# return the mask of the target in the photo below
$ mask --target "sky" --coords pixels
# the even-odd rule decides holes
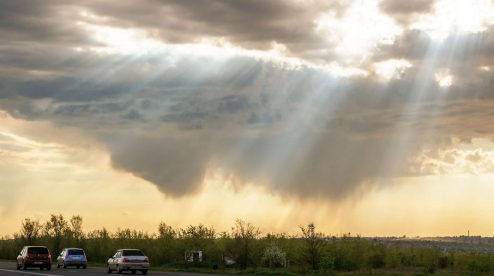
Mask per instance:
[[[317,229],[332,236],[348,232],[365,236],[442,236],[467,235],[494,236],[494,142],[494,2],[490,0],[350,0],[284,0],[270,1],[244,0],[94,1],[0,1],[0,202],[0,236],[18,231],[22,220],[29,217],[44,222],[51,214],[82,215],[85,230],[128,228],[155,232],[160,221],[175,227],[203,224],[221,231],[229,230],[237,218],[251,222],[265,233],[276,232],[298,233],[298,226],[314,221]]]

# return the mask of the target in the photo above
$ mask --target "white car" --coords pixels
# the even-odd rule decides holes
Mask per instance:
[[[107,264],[107,272],[111,274],[113,270],[120,274],[124,271],[131,271],[133,275],[138,271],[142,271],[142,274],[147,274],[149,267],[149,260],[147,256],[140,250],[136,249],[118,249],[113,255],[109,257]]]

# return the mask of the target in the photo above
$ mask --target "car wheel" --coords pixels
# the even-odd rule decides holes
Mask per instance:
[[[23,269],[26,270],[27,270],[27,267],[25,263],[23,265]]]
[[[116,270],[118,274],[122,274],[122,271],[118,265],[117,266],[117,270]]]
[[[136,274],[136,270],[131,270],[132,275],[133,274]]]
[[[80,266],[77,266],[77,269],[80,269]]]
[[[142,270],[142,274],[146,275],[148,271],[149,270]]]
[[[112,273],[112,271],[108,263],[107,266],[107,272],[108,274]]]
[[[84,264],[83,269],[86,269],[88,267],[85,265]]]
[[[63,268],[66,269],[67,267],[66,263],[64,261],[63,263]]]

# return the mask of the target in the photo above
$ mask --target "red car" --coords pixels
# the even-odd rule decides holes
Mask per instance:
[[[22,267],[25,271],[29,267],[39,267],[42,271],[45,267],[47,270],[51,270],[51,255],[47,247],[43,246],[25,246],[21,252],[19,252],[17,259],[17,271]]]

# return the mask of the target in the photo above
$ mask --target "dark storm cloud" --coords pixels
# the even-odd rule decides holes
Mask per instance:
[[[192,192],[200,185],[204,176],[209,160],[208,150],[209,144],[199,141],[172,138],[160,139],[130,137],[121,142],[122,138],[112,138],[110,145],[112,152],[111,158],[113,166],[118,169],[122,169],[133,173],[133,174],[157,185],[162,192],[173,196],[182,195]]]
[[[193,1],[174,0],[163,2],[151,0],[140,1],[138,8],[133,1],[99,1],[85,0],[75,4],[62,1],[52,1],[45,3],[33,3],[21,0],[2,4],[4,13],[0,20],[0,34],[11,42],[28,42],[34,40],[56,46],[70,46],[75,45],[79,47],[93,44],[94,40],[86,37],[82,28],[75,23],[82,21],[97,24],[103,20],[105,26],[120,28],[133,28],[145,30],[148,36],[170,44],[180,44],[195,43],[204,38],[223,38],[230,43],[245,49],[264,50],[272,49],[273,41],[285,45],[289,54],[295,56],[312,56],[314,52],[326,49],[325,39],[313,31],[317,25],[314,19],[318,18],[322,13],[332,10],[343,13],[348,5],[338,1],[312,1],[308,3],[285,0],[280,1],[236,0],[232,1],[212,0],[202,1],[200,5]],[[85,12],[89,14],[85,17],[81,16]],[[158,18],[166,18],[166,20],[155,20]],[[96,18],[89,17],[94,14]]]
[[[128,102],[126,103],[111,103],[89,104],[83,104],[65,105],[61,105],[53,111],[53,115],[61,115],[74,116],[78,114],[81,115],[104,113],[116,113],[126,111],[128,107],[133,103]]]
[[[25,97],[38,99],[45,98],[49,98],[58,101],[85,101],[98,100],[116,97],[120,94],[128,92],[132,88],[127,85],[117,83],[113,84],[99,84],[92,81],[83,81],[73,78],[65,77],[52,80],[29,81],[17,84],[16,86],[16,90],[18,94]]]
[[[202,133],[207,137],[197,138],[200,133],[196,132],[182,138],[164,138],[163,144],[145,137],[134,137],[128,142],[139,146],[132,148],[124,142],[112,150],[112,162],[118,168],[124,169],[158,185],[162,191],[171,195],[179,196],[198,189],[209,168],[221,168],[233,176],[237,183],[264,183],[272,190],[284,195],[297,195],[303,197],[313,197],[322,196],[336,199],[344,197],[359,187],[363,181],[376,178],[388,178],[400,176],[426,175],[426,172],[415,173],[416,164],[407,162],[407,156],[419,155],[422,150],[432,147],[452,145],[451,136],[459,137],[468,143],[468,137],[477,137],[481,133],[494,138],[494,128],[484,123],[494,116],[489,107],[491,102],[479,102],[475,100],[455,102],[430,99],[430,103],[418,102],[409,102],[409,96],[405,95],[394,102],[386,102],[396,90],[367,89],[373,96],[374,102],[369,102],[364,94],[346,95],[339,100],[339,108],[332,107],[331,117],[321,127],[330,131],[307,129],[303,125],[288,133],[250,137],[248,128],[237,129],[237,132],[219,135],[208,132]],[[189,124],[195,120],[202,121],[212,114],[179,113],[172,119]],[[153,160],[164,160],[163,167],[173,160],[192,166],[164,168],[155,164],[148,166],[142,164],[143,159],[153,162]],[[246,117],[249,124],[254,125],[264,122],[264,118],[256,113],[251,113]],[[369,86],[367,82],[364,86],[345,87],[346,92]],[[376,101],[377,93],[381,94],[383,102]],[[401,136],[409,128],[414,130],[408,135]],[[331,107],[332,103],[328,101],[321,108]],[[283,121],[292,121],[293,116]],[[220,130],[222,134],[230,128]],[[404,80],[401,85],[409,86]],[[379,108],[371,108],[374,103]],[[297,107],[298,101],[291,104]],[[435,93],[431,87],[428,92]]]
[[[17,1],[2,1],[0,4],[0,34],[3,39],[2,44],[13,44],[25,41],[29,41],[46,42],[55,45],[81,42],[82,30],[76,27],[75,22],[70,22],[71,14],[70,12],[74,6],[65,1],[59,1],[35,2],[23,0]]]
[[[285,196],[340,198],[353,194],[364,182],[379,178],[424,175],[420,158],[410,163],[409,157],[417,156],[427,149],[452,146],[453,138],[467,144],[473,138],[494,139],[493,113],[494,73],[479,67],[494,64],[492,26],[482,33],[450,35],[443,43],[432,40],[426,33],[406,28],[393,45],[376,45],[359,66],[370,75],[338,77],[323,69],[302,65],[293,67],[279,61],[237,54],[213,55],[178,54],[169,49],[131,54],[95,52],[90,49],[107,46],[93,37],[95,32],[78,25],[78,21],[105,27],[143,30],[146,36],[170,44],[196,43],[204,38],[223,38],[227,42],[244,49],[270,50],[274,41],[287,47],[286,56],[304,58],[311,62],[338,60],[327,40],[315,31],[317,17],[331,9],[339,19],[349,5],[338,1],[207,1],[172,1],[118,1],[42,2],[13,1],[0,3],[0,108],[15,117],[26,120],[46,120],[57,126],[71,126],[83,129],[107,145],[114,168],[124,170],[153,183],[164,193],[173,196],[183,196],[197,191],[209,170],[220,169],[238,185],[253,183]],[[432,2],[423,0],[409,2],[385,0],[379,4],[379,9],[405,26],[414,15],[431,12]],[[373,63],[392,59],[406,59],[413,65],[388,81],[383,81],[375,72]],[[440,87],[434,75],[442,70],[453,76],[453,86]]]
[[[270,49],[273,41],[287,45],[289,50],[295,52],[305,51],[309,48],[319,48],[322,40],[312,31],[315,27],[314,18],[323,11],[342,8],[337,1],[313,1],[311,5],[302,2],[298,3],[291,1],[273,1],[243,0],[226,1],[210,0],[202,1],[200,5],[193,1],[172,0],[164,2],[150,1],[142,1],[137,9],[132,1],[122,1],[117,5],[111,2],[87,2],[84,6],[97,15],[102,15],[112,18],[114,26],[130,26],[155,30],[158,37],[168,43],[192,43],[203,37],[224,37],[234,44],[247,49],[254,49],[263,50]],[[167,18],[167,20],[155,20],[155,18]]]
[[[361,140],[355,140],[336,134],[313,135],[314,133],[295,134],[284,133],[279,135],[254,138],[205,140],[189,137],[182,139],[170,139],[158,140],[141,137],[133,137],[125,142],[112,143],[112,162],[116,168],[123,169],[156,184],[164,193],[174,196],[181,196],[198,190],[209,168],[223,168],[240,186],[247,182],[267,186],[272,190],[285,196],[316,197],[325,197],[337,199],[347,196],[361,184],[363,180],[379,177],[387,178],[411,173],[407,171],[407,162],[403,159],[393,159],[393,154],[402,152],[399,139],[380,138]],[[290,148],[283,143],[288,138],[294,140],[289,142]]]

